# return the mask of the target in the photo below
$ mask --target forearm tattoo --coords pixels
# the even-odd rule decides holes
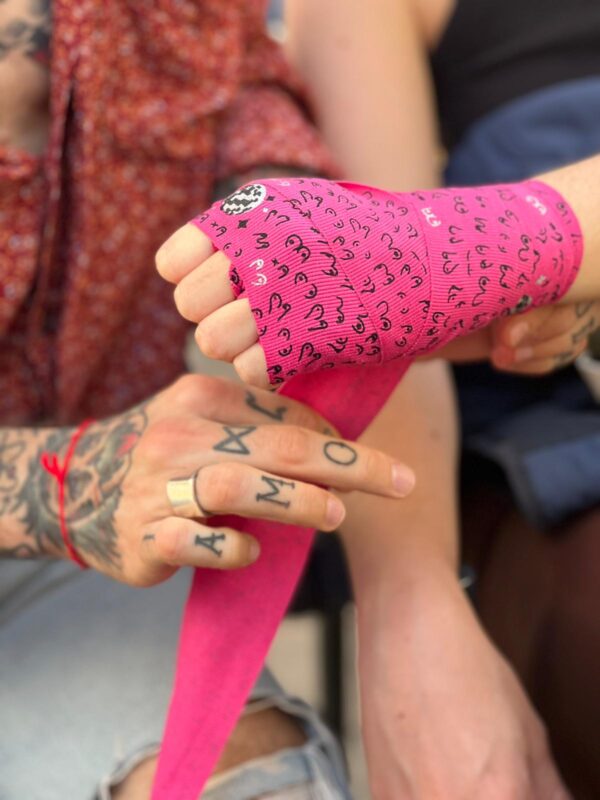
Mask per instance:
[[[12,54],[22,54],[44,65],[48,63],[49,46],[51,30],[51,23],[50,0],[0,0],[0,9],[2,13],[0,19],[0,62]]]
[[[131,466],[133,451],[148,423],[144,404],[127,413],[90,426],[79,441],[70,465],[65,488],[65,520],[75,548],[84,556],[118,570],[122,561],[115,521],[122,497],[123,484]],[[43,453],[55,453],[62,464],[73,433],[72,429],[58,429],[38,437],[25,469],[17,470],[14,462],[25,449],[26,436],[31,436],[31,430],[5,433],[0,443],[0,515],[14,515],[22,525],[26,541],[18,546],[0,551],[0,557],[30,558],[62,554],[64,550],[60,526],[57,485],[54,477],[48,474],[40,462]]]

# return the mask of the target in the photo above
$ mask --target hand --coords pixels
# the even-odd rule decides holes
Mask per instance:
[[[507,372],[532,376],[546,374],[569,365],[586,349],[589,337],[600,325],[600,303],[596,302],[570,303],[563,306],[538,308],[522,315],[503,318],[495,322],[488,328],[452,342],[433,356],[445,358],[454,363],[461,363],[488,360],[496,369]]]
[[[265,388],[270,386],[264,352],[259,344],[256,326],[247,298],[235,299],[229,279],[231,262],[223,252],[215,252],[212,243],[198,228],[188,223],[175,232],[160,248],[156,256],[157,270],[164,279],[176,285],[174,296],[178,311],[186,319],[197,324],[195,339],[205,357],[232,363],[240,378],[247,384]]]
[[[229,569],[248,565],[258,557],[258,544],[254,538],[226,527],[209,525],[205,517],[229,514],[266,519],[330,531],[337,527],[346,513],[342,501],[315,483],[343,490],[358,489],[397,498],[410,491],[413,481],[412,473],[382,453],[337,439],[320,416],[298,403],[265,391],[251,391],[228,381],[188,375],[143,405],[88,428],[78,444],[69,470],[67,522],[76,549],[91,566],[129,584],[146,586],[162,581],[184,565]],[[168,480],[195,476],[196,497],[205,515],[191,519],[176,515],[165,492]],[[46,482],[40,493],[55,494]],[[63,438],[58,455],[66,449],[67,441]]]
[[[513,673],[480,628],[454,576],[447,567],[445,574],[433,574],[410,587],[396,583],[394,590],[378,591],[371,607],[359,609],[359,662],[363,728],[373,800],[568,800],[569,796],[559,777],[548,749],[544,729]]]
[[[572,363],[587,347],[589,336],[600,326],[600,302],[580,302],[557,307],[539,308],[525,315],[501,319],[492,326],[492,339],[491,362],[497,369],[517,374],[532,375],[547,374]]]

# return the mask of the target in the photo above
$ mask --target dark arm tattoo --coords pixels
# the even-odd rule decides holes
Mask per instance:
[[[21,53],[44,65],[48,63],[51,28],[50,0],[24,0],[15,11],[15,16],[0,26],[0,61],[13,53]]]
[[[256,494],[256,502],[262,501],[267,502],[281,506],[285,508],[289,508],[291,504],[291,500],[283,500],[279,498],[285,488],[293,491],[295,488],[295,482],[276,479],[266,475],[261,475],[261,479],[270,489],[270,491]]]
[[[251,391],[247,391],[245,402],[248,407],[275,421],[282,422],[288,410],[288,408],[284,406],[280,406],[274,409],[269,409],[260,405],[255,395]]]
[[[351,466],[357,461],[358,455],[357,451],[345,442],[337,441],[328,441],[324,446],[324,453],[327,459],[333,463],[340,466]]]
[[[241,427],[223,426],[223,430],[228,436],[213,447],[214,451],[237,455],[250,455],[250,450],[242,440],[245,437],[256,430],[256,426],[245,426]]]
[[[572,341],[574,345],[579,343],[591,335],[596,329],[597,325],[595,317],[592,317],[579,331],[575,332],[572,336]]]
[[[75,548],[83,555],[118,570],[121,560],[115,517],[121,501],[123,483],[131,465],[133,451],[147,425],[147,418],[144,404],[122,415],[91,425],[78,442],[66,481],[65,519]],[[28,460],[26,469],[21,469],[15,483],[10,461],[31,432],[18,430],[3,435],[4,471],[4,482],[0,485],[11,489],[0,508],[0,516],[10,514],[16,517],[22,526],[27,541],[14,548],[4,548],[0,556],[31,558],[64,553],[59,517],[58,494],[55,478],[42,467],[41,458],[44,453],[54,453],[62,464],[74,431],[66,428],[40,434]]]

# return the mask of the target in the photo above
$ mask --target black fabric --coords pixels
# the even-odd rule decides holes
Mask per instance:
[[[565,81],[600,74],[600,0],[457,0],[456,10],[432,59],[444,143],[449,147],[455,145],[471,123],[505,103],[536,90]]]

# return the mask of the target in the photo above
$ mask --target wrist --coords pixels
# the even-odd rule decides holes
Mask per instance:
[[[468,607],[468,602],[460,583],[458,569],[452,562],[446,559],[423,557],[417,561],[402,564],[396,569],[381,570],[376,579],[372,574],[366,579],[362,575],[354,584],[358,620],[361,627],[366,624],[369,629],[380,631],[390,627],[396,628],[421,624],[423,617],[430,613],[448,612],[455,605]]]

